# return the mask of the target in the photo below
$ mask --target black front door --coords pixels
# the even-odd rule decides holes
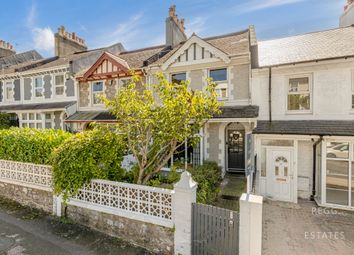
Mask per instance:
[[[230,171],[244,171],[245,164],[244,143],[244,131],[234,130],[228,130],[227,133],[227,145],[228,161],[228,165],[227,170]]]

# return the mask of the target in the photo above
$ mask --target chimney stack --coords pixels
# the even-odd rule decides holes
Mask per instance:
[[[9,43],[2,40],[0,40],[0,58],[10,56],[16,54],[16,52],[13,46]]]
[[[70,33],[66,31],[64,26],[58,27],[58,31],[55,35],[55,55],[59,57],[61,57],[69,55],[77,52],[86,51],[87,47],[84,40],[76,35],[74,32]]]
[[[177,6],[173,5],[169,8],[169,15],[166,19],[166,45],[171,46],[173,47],[186,40],[187,40],[187,36],[185,34],[184,19],[178,19],[178,17],[176,13],[176,7]]]
[[[354,0],[347,0],[347,3],[344,7],[344,13],[341,15],[340,20],[340,27],[344,27],[349,26],[354,24]]]

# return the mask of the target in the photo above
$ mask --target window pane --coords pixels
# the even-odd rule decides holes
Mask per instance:
[[[45,116],[46,121],[47,120],[51,120],[51,114],[50,113],[46,113]]]
[[[326,183],[326,202],[329,203],[343,205],[348,205],[348,188],[349,178],[348,174],[349,170],[349,164],[347,161],[333,160],[327,160]]]
[[[289,92],[308,92],[309,90],[309,79],[308,77],[305,77],[301,78],[295,78],[289,79]]]
[[[36,116],[36,120],[41,120],[42,118],[41,114],[37,113]]]
[[[288,110],[310,110],[310,95],[308,94],[292,94],[288,95]]]
[[[354,93],[352,96],[352,109],[354,109]]]
[[[27,113],[22,113],[22,120],[27,120]]]
[[[36,128],[41,129],[42,129],[42,123],[37,123],[36,126]]]
[[[34,120],[34,113],[29,113],[29,120]]]
[[[41,88],[43,84],[42,83],[42,78],[35,78],[35,87],[37,88]]]
[[[96,82],[94,83],[93,84],[93,91],[95,92],[99,92],[103,91],[103,82]]]
[[[218,81],[226,81],[227,79],[227,69],[225,68],[226,69],[222,69],[210,70],[210,76],[213,80],[213,81],[217,82]]]
[[[24,128],[27,127],[27,123],[22,123],[22,127]]]
[[[34,123],[29,123],[28,126],[29,124],[29,128],[34,128],[34,126],[35,128]]]
[[[64,85],[64,76],[62,75],[57,75],[59,76],[55,76],[55,84],[58,85]]]
[[[55,90],[56,95],[63,95],[64,93],[64,86],[59,86],[61,87],[56,87]]]
[[[327,143],[327,158],[339,158],[348,159],[349,153],[349,143],[332,142],[328,142],[330,143]]]
[[[172,74],[172,83],[181,84],[181,82],[186,80],[186,73],[179,73],[177,74]]]
[[[45,124],[45,128],[48,129],[52,128],[51,122],[46,122]]]

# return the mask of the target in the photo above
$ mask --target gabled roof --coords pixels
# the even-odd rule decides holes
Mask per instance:
[[[83,81],[101,79],[101,76],[113,75],[113,74],[118,76],[120,75],[125,76],[129,74],[130,67],[126,61],[120,58],[119,57],[108,52],[104,52],[92,66],[87,70],[80,75],[79,73],[76,77]]]
[[[250,49],[249,46],[249,29],[248,29],[237,32],[216,36],[204,38],[199,37],[195,35],[198,38],[202,41],[206,44],[210,45],[212,47],[218,51],[223,53],[228,57],[239,55],[244,55],[249,54]],[[162,65],[172,57],[173,59],[173,55],[182,48],[185,44],[189,44],[193,36],[192,37],[173,48],[171,51],[155,62],[154,64],[158,65]]]
[[[354,26],[347,26],[349,27],[337,28],[323,31],[315,32],[283,38],[263,41],[258,41],[258,59],[254,62],[258,62],[255,67],[262,67],[273,66],[321,60],[333,59],[350,56],[354,56]]]

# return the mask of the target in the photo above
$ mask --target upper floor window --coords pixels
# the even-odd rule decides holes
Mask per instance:
[[[97,82],[93,82],[92,85],[93,104],[95,105],[100,104],[102,104],[102,101],[100,97],[103,96],[104,92],[103,91],[103,82],[101,81]]]
[[[216,82],[216,91],[217,95],[221,98],[227,98],[228,96],[228,84],[227,69],[225,68],[221,69],[218,69],[210,70],[209,75],[210,78],[212,78],[213,82]]]
[[[179,84],[181,84],[181,82],[186,80],[186,73],[176,73],[171,75],[171,79],[172,83]]]
[[[300,77],[298,78],[291,78],[289,79],[288,90],[288,100],[287,109],[290,111],[303,111],[310,110],[311,105],[310,86],[310,78],[308,77]]]
[[[38,77],[34,79],[34,91],[35,97],[43,97],[43,89],[44,91],[43,85],[43,81],[42,77]]]
[[[59,96],[63,96],[64,92],[64,75],[56,75],[55,78],[55,95]]]
[[[13,101],[14,99],[14,86],[12,82],[6,82],[5,85],[5,91],[4,89],[5,93],[5,101]]]

